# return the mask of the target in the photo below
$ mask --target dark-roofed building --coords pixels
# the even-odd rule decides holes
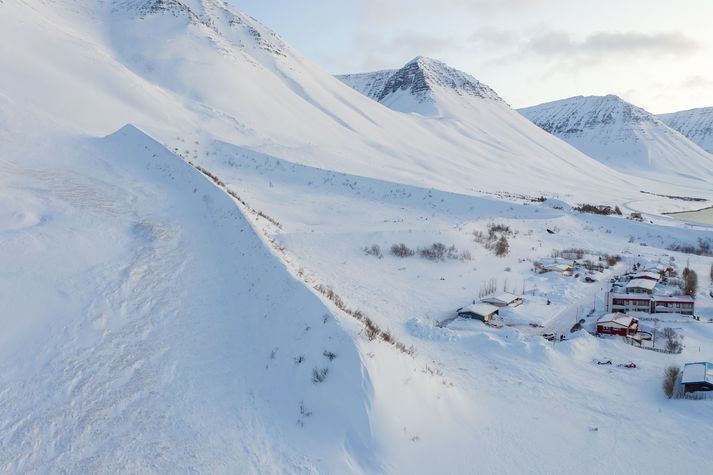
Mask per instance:
[[[458,316],[461,317],[476,319],[485,322],[489,322],[496,314],[497,316],[499,310],[496,306],[485,303],[476,303],[462,308],[457,311]]]

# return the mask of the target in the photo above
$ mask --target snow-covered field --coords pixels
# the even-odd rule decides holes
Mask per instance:
[[[215,0],[0,1],[0,181],[0,420],[0,473],[681,473],[705,468],[713,441],[711,401],[667,400],[660,386],[666,366],[713,359],[713,298],[708,294],[712,258],[667,250],[713,238],[713,226],[661,213],[701,208],[708,203],[681,200],[691,182],[673,174],[667,184],[612,170],[534,126],[496,96],[467,98],[438,87],[420,110],[395,111],[359,94],[315,66],[267,28]],[[683,353],[666,354],[629,346],[620,337],[598,338],[588,333],[603,310],[610,279],[637,264],[672,263],[680,271],[687,264],[698,273],[697,320],[673,314],[641,325],[674,328],[683,338]],[[524,295],[522,306],[503,310],[493,325],[455,317],[456,310],[475,301],[488,289]],[[591,274],[580,264],[571,275],[535,272],[535,262],[570,248],[581,248],[588,259],[618,255],[622,260]],[[583,215],[572,208],[583,202],[621,206],[622,216]],[[475,79],[422,57],[433,88],[444,70],[465,84]],[[424,259],[418,250],[444,243],[444,259]],[[414,255],[397,258],[389,250],[402,242]],[[508,252],[496,257],[492,245],[504,235]],[[402,90],[397,104],[421,107]],[[701,184],[695,195],[711,201],[713,192]],[[584,331],[569,331],[582,318]]]
[[[442,379],[445,388],[472,407],[468,410],[454,405],[458,422],[449,427],[448,448],[441,447],[432,427],[415,432],[419,449],[391,465],[393,471],[423,471],[426,462],[417,455],[425,450],[436,471],[452,448],[458,461],[447,465],[452,473],[462,473],[475,464],[484,471],[560,473],[583,469],[586,473],[675,472],[682,462],[667,456],[672,447],[687,460],[705,460],[699,448],[709,446],[713,432],[699,421],[712,415],[712,406],[666,400],[660,387],[665,366],[704,359],[713,351],[713,326],[705,321],[713,315],[713,303],[706,292],[711,258],[693,257],[665,250],[670,243],[712,236],[711,229],[694,231],[671,219],[658,217],[659,224],[641,223],[619,217],[601,217],[557,209],[561,203],[517,203],[445,193],[324,171],[218,144],[199,161],[246,202],[281,225],[279,229],[266,219],[255,216],[256,226],[282,246],[291,268],[311,285],[329,285],[353,307],[359,308],[403,342],[416,348],[415,366]],[[688,261],[702,278],[696,308],[703,321],[664,315],[659,325],[676,327],[687,346],[681,355],[667,355],[630,347],[618,338],[596,338],[585,332],[569,333],[573,324],[586,317],[588,329],[604,311],[604,293],[611,277],[634,263],[668,263],[672,256],[680,267]],[[622,263],[603,273],[594,273],[595,283],[554,273],[534,274],[533,261],[572,246],[623,257]],[[499,290],[524,291],[526,304],[503,313],[505,328],[495,329],[476,321],[458,319],[441,327],[457,308],[470,303],[493,278]],[[402,243],[413,249],[426,246],[439,241],[470,253],[470,259],[433,262],[415,256],[402,258],[388,254],[391,244]],[[515,232],[508,257],[497,257],[473,241],[472,230],[484,231],[492,222],[509,225]],[[564,333],[567,341],[548,342],[539,335],[546,332]],[[379,245],[384,258],[367,254],[363,248]],[[614,367],[599,367],[594,360],[613,360]],[[638,369],[615,367],[633,361]],[[604,451],[612,455],[604,461],[599,455]]]

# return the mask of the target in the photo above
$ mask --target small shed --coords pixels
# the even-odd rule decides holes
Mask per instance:
[[[523,297],[507,292],[503,292],[503,293],[496,295],[489,296],[482,299],[481,298],[481,302],[489,304],[495,306],[499,308],[508,306],[513,307],[517,307],[523,303]]]
[[[462,308],[457,311],[458,316],[461,317],[476,319],[485,322],[489,322],[494,316],[498,314],[499,308],[493,305],[485,303],[476,303]]]
[[[626,284],[625,288],[627,293],[641,293],[652,294],[657,284],[657,281],[647,279],[635,278]]]
[[[638,319],[634,317],[621,313],[612,313],[603,316],[596,322],[596,330],[597,334],[603,334],[629,336],[634,335],[638,330]]]
[[[708,362],[696,362],[694,363],[686,363],[684,366],[681,379],[684,389],[684,393],[700,391],[709,391],[713,390],[713,364]]]

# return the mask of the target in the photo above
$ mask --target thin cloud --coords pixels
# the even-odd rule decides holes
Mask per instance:
[[[679,32],[650,33],[627,32],[623,33],[615,32],[599,32],[590,35],[581,40],[574,39],[571,34],[561,31],[552,31],[537,35],[528,40],[524,47],[524,51],[550,58],[562,57],[585,58],[600,58],[609,55],[625,56],[642,55],[650,56],[671,55],[689,55],[701,49],[701,44]]]
[[[702,89],[713,88],[713,79],[709,79],[699,75],[695,75],[688,78],[681,83],[684,88],[697,89]]]

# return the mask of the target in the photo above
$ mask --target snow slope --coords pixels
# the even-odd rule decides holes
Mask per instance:
[[[622,179],[629,181],[629,177],[615,176],[610,170],[561,141],[540,130],[511,108],[493,89],[467,74],[431,58],[417,57],[398,70],[337,76],[343,82],[359,92],[396,111],[404,113],[417,120],[426,120],[439,126],[446,126],[461,137],[487,148],[489,158],[475,175],[485,177],[483,167],[499,167],[500,175],[494,179],[505,183],[507,176],[525,174],[536,183],[548,183],[557,182],[561,184],[568,179],[561,178],[564,174],[571,175],[578,182],[580,172],[587,175],[587,183],[594,176],[599,178],[604,185],[611,180],[618,182]]]
[[[309,165],[422,186],[472,193],[478,190],[519,192],[533,195],[556,193],[578,200],[597,198],[587,185],[594,174],[613,196],[631,188],[629,180],[539,130],[498,100],[474,100],[463,106],[472,109],[472,121],[444,120],[393,111],[353,91],[309,61],[264,26],[217,0],[172,2],[108,0],[104,2],[57,0],[46,2],[27,0],[2,4],[1,26],[4,35],[14,39],[0,45],[0,66],[4,71],[21,70],[2,81],[3,94],[22,98],[61,121],[93,135],[107,134],[131,122],[173,149],[208,136]],[[458,94],[448,103],[459,108]],[[524,172],[530,178],[524,183],[517,177]],[[555,191],[551,186],[553,179],[562,183]],[[173,9],[153,7],[157,5],[174,5]]]
[[[336,473],[378,471],[380,450],[371,434],[368,409],[372,389],[349,321],[345,327],[313,293],[291,275],[252,230],[231,199],[191,167],[130,125],[102,140],[69,136],[34,117],[22,120],[24,114],[1,107],[2,132],[0,248],[3,264],[0,294],[5,310],[0,317],[3,330],[0,340],[0,470],[4,473],[169,473],[179,469],[194,473]],[[330,369],[324,383],[312,384],[312,368]],[[20,131],[31,124],[44,126],[34,135]],[[325,350],[337,355],[332,362],[322,355]],[[304,364],[294,363],[301,354]]]
[[[456,473],[613,473],[694,471],[705,465],[713,439],[711,406],[704,401],[667,401],[659,390],[663,368],[712,353],[713,301],[701,290],[697,304],[705,321],[673,321],[688,345],[681,356],[642,351],[614,339],[596,339],[581,331],[553,348],[528,321],[565,334],[591,301],[601,306],[601,289],[609,276],[638,259],[686,261],[687,256],[664,250],[672,242],[694,243],[711,236],[711,227],[687,225],[649,213],[644,222],[574,213],[565,201],[532,202],[527,193],[620,204],[627,214],[641,182],[608,169],[530,124],[487,89],[461,74],[429,80],[429,104],[390,82],[399,103],[423,108],[406,113],[390,109],[350,89],[309,62],[268,29],[217,0],[22,0],[0,2],[0,235],[0,324],[0,471],[10,473]],[[533,293],[508,328],[496,329],[460,319],[444,328],[435,324],[474,298],[479,285],[491,278],[512,290],[521,284]],[[595,285],[561,276],[531,274],[532,259],[572,245],[625,255],[626,263],[599,275]],[[440,262],[365,255],[363,247],[378,243],[385,251],[397,240],[415,248],[441,240],[473,255]],[[331,285],[351,309],[361,309],[392,338],[416,349],[408,355],[380,339],[369,341],[363,325],[317,293],[316,284]],[[483,231],[495,219],[513,227],[510,255],[500,259],[473,241],[473,231]],[[595,366],[593,358],[638,361],[640,371]],[[711,258],[690,259],[705,286]],[[207,168],[226,189],[216,185],[177,155]],[[659,206],[670,198],[646,196],[647,207]]]
[[[588,155],[611,167],[633,175],[655,177],[663,182],[678,179],[708,183],[713,179],[713,156],[648,112],[613,95],[601,96],[579,96],[521,109],[521,113],[543,129],[563,139]],[[699,183],[698,187],[706,188],[704,184]]]
[[[673,129],[679,132],[708,152],[713,154],[713,107],[699,108],[690,110],[658,115],[657,117]]]
[[[427,189],[312,168],[223,143],[199,144],[198,160],[244,200],[282,225],[279,229],[264,221],[264,231],[282,245],[292,266],[310,282],[331,285],[351,306],[360,308],[399,339],[417,348],[420,372],[435,375],[450,396],[451,409],[465,407],[455,419],[452,411],[441,408],[439,414],[451,422],[417,423],[433,410],[415,411],[391,437],[410,439],[410,444],[384,454],[390,473],[469,473],[475,467],[484,473],[673,473],[705,461],[705,450],[713,444],[713,429],[699,422],[713,416],[713,405],[696,401],[666,401],[660,388],[662,370],[669,365],[706,358],[713,352],[713,327],[688,319],[661,317],[660,327],[673,326],[684,335],[686,347],[682,355],[667,355],[634,348],[617,338],[596,338],[585,332],[569,333],[573,323],[584,317],[590,327],[603,310],[603,298],[609,278],[636,262],[668,262],[673,254],[677,265],[689,261],[702,280],[696,306],[704,321],[713,315],[713,300],[706,293],[711,258],[681,255],[664,249],[675,241],[690,242],[713,237],[710,227],[686,228],[672,219],[646,215],[646,222],[574,213],[560,202],[518,204]],[[439,327],[457,308],[469,303],[490,278],[518,294],[525,288],[525,305],[504,313],[506,326],[499,330],[478,323],[461,319]],[[625,261],[617,268],[593,275],[595,283],[561,275],[532,273],[533,260],[573,246],[599,253],[621,254]],[[415,256],[400,258],[389,254],[391,244],[404,243],[413,250],[439,242],[470,253],[471,259],[447,259],[435,262]],[[485,231],[492,222],[509,225],[517,234],[510,238],[510,254],[499,258],[473,241],[472,231]],[[392,400],[374,404],[387,418],[411,391],[412,378],[391,378]],[[569,340],[553,344],[538,336],[546,330],[565,334]],[[384,252],[380,259],[363,251],[375,243]],[[635,371],[616,367],[631,360],[640,367]],[[594,360],[613,359],[613,366],[598,366]],[[376,366],[386,358],[377,345]],[[599,313],[587,317],[594,303]],[[375,383],[376,393],[386,385]],[[681,456],[670,458],[671,449]],[[529,323],[544,325],[540,330]]]

